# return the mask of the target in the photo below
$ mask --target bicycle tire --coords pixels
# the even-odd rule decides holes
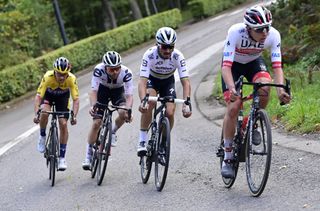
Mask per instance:
[[[162,118],[158,125],[159,129],[159,134],[157,138],[157,141],[155,155],[155,184],[157,191],[162,191],[166,181],[168,171],[170,156],[170,125],[169,121],[167,117],[163,117],[165,118]]]
[[[94,144],[93,156],[92,154],[91,169],[91,178],[94,178],[96,174],[98,165],[98,160],[97,158],[98,150],[97,150],[99,146],[95,145]]]
[[[148,136],[150,141],[147,143],[152,145],[149,150],[147,146],[148,151],[147,154],[140,157],[140,172],[142,183],[145,184],[148,182],[151,173],[152,167],[152,157],[154,153],[154,145],[153,147],[154,140],[151,139],[153,139],[153,135],[152,133],[154,125],[152,124],[148,131],[149,135]],[[149,142],[151,141],[152,143]]]
[[[235,177],[233,178],[226,178],[222,176],[221,176],[225,187],[227,188],[231,188],[233,185],[236,179],[239,166],[239,160],[235,157],[234,165],[235,171]],[[224,160],[224,152],[223,147],[224,149],[223,133],[223,129],[222,129],[220,145],[220,147],[223,151],[223,155],[220,156],[220,171],[222,168],[222,163]]]
[[[110,154],[112,135],[111,130],[113,125],[108,123],[106,127],[102,128],[102,133],[100,139],[100,144],[98,154],[98,158],[97,177],[97,185],[101,185],[102,181],[103,181],[105,173],[107,167],[108,159]]]
[[[57,128],[53,127],[51,135],[51,143],[49,156],[50,162],[50,172],[51,182],[51,186],[54,186],[55,184],[55,175],[57,162],[57,145],[58,141],[57,132]]]
[[[257,197],[261,195],[266,185],[268,178],[270,169],[272,152],[272,141],[271,126],[269,118],[265,110],[260,108],[256,113],[255,118],[252,125],[250,125],[250,131],[256,130],[260,132],[261,142],[259,145],[253,145],[252,140],[253,132],[247,136],[246,155],[246,175],[249,188],[252,196]]]

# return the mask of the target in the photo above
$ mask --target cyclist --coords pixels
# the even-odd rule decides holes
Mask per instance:
[[[274,80],[276,84],[284,84],[284,77],[281,60],[281,41],[280,34],[276,29],[271,26],[272,20],[271,12],[263,6],[254,6],[247,9],[244,16],[244,23],[239,23],[231,26],[228,32],[223,53],[222,72],[222,89],[224,94],[224,98],[227,103],[227,108],[224,119],[224,132],[223,130],[225,156],[221,171],[222,176],[226,178],[234,178],[235,172],[232,163],[233,158],[232,147],[233,140],[238,113],[240,108],[241,100],[236,91],[234,82],[243,74],[249,82],[255,82],[270,83],[272,79],[269,72],[267,71],[265,63],[261,55],[265,49],[270,49]],[[267,105],[269,97],[270,87],[264,87],[259,90],[260,100],[260,107],[264,109]],[[291,97],[281,88],[277,88],[277,94],[280,101],[284,103],[289,103]],[[253,144],[259,145],[261,141],[261,136],[258,131],[254,131],[253,136]]]
[[[33,118],[34,123],[40,123],[40,134],[37,148],[39,152],[44,153],[45,151],[46,129],[48,121],[48,114],[44,113],[40,113],[40,119],[38,115],[40,109],[44,111],[50,111],[54,102],[57,111],[69,111],[70,105],[69,99],[71,94],[73,101],[73,109],[74,114],[70,124],[74,125],[78,122],[76,118],[79,108],[79,94],[77,82],[76,77],[70,72],[71,68],[71,65],[68,60],[64,57],[59,57],[53,64],[53,70],[47,71],[43,77],[36,94],[34,102],[34,109],[35,115],[34,120]],[[58,165],[58,170],[65,170],[67,167],[65,157],[66,149],[68,138],[68,133],[67,122],[69,118],[69,113],[58,117],[60,134],[60,155]]]
[[[91,107],[89,111],[90,114],[93,118],[93,123],[88,135],[86,154],[86,157],[82,164],[84,170],[91,170],[91,161],[93,152],[92,148],[97,138],[98,133],[102,120],[102,116],[104,111],[95,107],[96,102],[107,104],[108,100],[111,99],[113,105],[122,105],[132,109],[133,101],[133,86],[132,71],[127,67],[122,64],[121,58],[120,54],[114,51],[108,51],[103,55],[102,62],[95,66],[92,78],[91,84],[90,101]],[[131,122],[132,118],[129,119],[128,112],[124,110],[118,110],[119,115],[116,119],[112,127],[112,142],[111,146],[115,147],[117,138],[116,135],[116,131],[126,122]]]
[[[140,99],[142,102],[147,92],[152,96],[156,96],[158,92],[162,96],[171,96],[176,98],[175,83],[174,74],[177,68],[183,88],[183,98],[186,99],[191,95],[191,89],[188,71],[187,71],[185,59],[183,55],[179,50],[175,49],[175,45],[177,37],[175,30],[169,27],[161,27],[156,34],[156,46],[152,47],[146,51],[143,57],[140,72],[140,78],[138,88]],[[145,104],[141,103],[138,110],[141,112],[140,133],[138,147],[138,156],[142,155],[146,152],[147,130],[152,118],[152,110],[156,103]],[[174,121],[175,103],[167,103],[167,107],[166,114],[169,119],[171,128],[173,128]],[[191,116],[191,111],[187,109],[187,105],[184,104],[182,108],[183,116],[187,118]]]

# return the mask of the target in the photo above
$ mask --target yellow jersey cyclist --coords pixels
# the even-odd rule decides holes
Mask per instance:
[[[38,116],[39,109],[46,111],[50,111],[53,104],[54,103],[56,107],[56,111],[69,111],[70,104],[69,100],[71,94],[73,101],[73,109],[74,115],[71,120],[71,124],[74,125],[77,123],[76,117],[78,113],[79,107],[79,94],[77,82],[76,77],[70,72],[71,68],[71,65],[67,59],[63,57],[59,57],[53,64],[53,70],[47,71],[43,77],[37,91],[34,102],[34,109],[35,115],[34,120],[33,118],[34,123],[40,123],[40,134],[37,148],[40,153],[45,153],[46,128],[48,121],[48,114],[42,112],[39,119]],[[67,122],[69,118],[69,113],[58,117],[60,134],[60,156],[58,164],[58,170],[65,170],[67,166],[65,159],[66,149],[68,138],[68,133]]]

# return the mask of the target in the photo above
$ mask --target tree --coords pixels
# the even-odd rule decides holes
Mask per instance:
[[[146,9],[147,16],[150,16],[152,14],[150,12],[148,0],[144,0],[145,9]]]
[[[130,6],[133,13],[133,16],[135,20],[141,19],[142,17],[142,15],[138,4],[136,0],[129,0]]]
[[[110,27],[110,19],[111,21],[111,28],[116,28],[117,26],[117,21],[114,14],[111,4],[109,0],[102,0],[102,12],[104,21],[103,22],[104,30],[108,30]]]

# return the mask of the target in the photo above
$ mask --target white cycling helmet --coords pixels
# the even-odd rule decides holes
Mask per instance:
[[[53,66],[54,70],[62,74],[64,74],[68,73],[71,69],[71,63],[70,65],[69,60],[64,57],[59,57],[53,64]]]
[[[244,23],[251,28],[260,28],[267,27],[271,26],[272,20],[272,16],[270,11],[263,6],[254,6],[246,10],[246,12],[244,16]]]
[[[105,53],[102,60],[104,64],[108,67],[119,67],[121,64],[122,63],[120,54],[114,51],[109,51]]]
[[[158,30],[156,34],[156,40],[158,44],[167,45],[174,45],[176,42],[177,36],[175,30],[169,27],[163,27],[159,29]]]

